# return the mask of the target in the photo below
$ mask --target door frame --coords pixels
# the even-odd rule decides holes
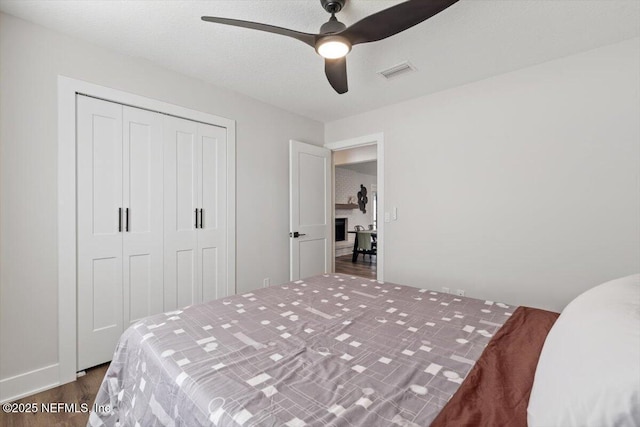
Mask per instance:
[[[385,242],[384,235],[385,224],[384,183],[384,134],[382,132],[358,137],[324,144],[324,147],[329,149],[333,152],[364,146],[376,145],[377,151],[377,209],[378,213],[377,230],[378,239],[377,252],[377,281],[384,281],[384,246]],[[333,257],[332,258],[332,271],[335,271],[335,225],[331,230],[332,237],[331,241]],[[332,206],[335,206],[335,165],[332,159]],[[331,210],[332,223],[335,223],[335,208]]]
[[[51,387],[76,380],[77,354],[77,313],[76,309],[77,269],[76,196],[76,95],[81,94],[133,107],[140,108],[212,125],[226,128],[228,148],[227,155],[227,235],[226,239],[228,255],[227,276],[227,286],[235,293],[236,279],[236,122],[233,120],[99,85],[59,75],[58,80],[58,358],[58,382]]]

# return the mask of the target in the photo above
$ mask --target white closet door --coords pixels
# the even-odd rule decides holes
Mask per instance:
[[[162,115],[145,110],[124,106],[123,111],[123,123],[124,207],[125,211],[123,239],[124,316],[125,328],[143,317],[162,312],[164,307],[163,282],[163,144],[162,136],[163,128]]]
[[[227,284],[227,249],[226,235],[227,227],[227,196],[226,192],[227,184],[227,160],[226,129],[204,124],[198,124],[198,167],[200,171],[198,178],[198,191],[199,207],[202,208],[197,243],[198,273],[202,282],[202,301],[207,301],[228,295]]]
[[[121,218],[118,211],[122,206],[122,106],[112,103],[82,96],[77,96],[77,188],[78,292],[78,370],[84,369],[111,360],[116,342],[123,330],[122,287],[122,234],[119,230]]]
[[[198,164],[196,160],[198,140],[197,135],[197,123],[169,116],[164,116],[164,230],[164,240],[165,262],[164,267],[165,303],[164,310],[170,310],[199,302],[202,289],[196,277],[197,243],[195,220],[198,203],[196,190],[197,186]]]

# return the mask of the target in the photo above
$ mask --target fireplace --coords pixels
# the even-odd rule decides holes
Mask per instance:
[[[335,218],[335,241],[343,241],[347,240],[348,221],[347,218]]]

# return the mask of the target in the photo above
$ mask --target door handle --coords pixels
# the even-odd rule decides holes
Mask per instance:
[[[196,230],[198,227],[198,210],[196,207],[195,212],[195,225],[194,223]]]
[[[118,208],[118,232],[122,232],[122,207]]]
[[[300,233],[296,231],[297,232],[289,233],[290,237],[296,238],[307,235],[303,233]]]
[[[131,231],[129,229],[129,208],[126,208],[125,211],[125,231],[127,232]]]
[[[200,223],[199,225],[200,229],[203,229],[203,222],[204,224],[203,218],[204,214],[202,213],[204,213],[203,208],[200,208]]]

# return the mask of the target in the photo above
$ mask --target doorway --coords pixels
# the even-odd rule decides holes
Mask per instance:
[[[335,230],[334,246],[335,272],[377,279],[377,159],[374,146],[366,147],[349,149],[334,153],[334,192],[336,202],[334,206]],[[352,162],[353,157],[359,160],[365,156],[361,153],[363,149],[373,148],[371,157],[366,155],[367,160],[362,161]],[[368,159],[373,156],[373,160]]]
[[[375,279],[382,281],[384,276],[384,160],[383,134],[374,134],[324,145],[332,151],[333,177],[332,181],[333,193],[333,220],[335,225],[332,231],[333,272]],[[372,245],[355,245],[356,236],[364,236],[371,241]],[[356,226],[363,228],[366,235],[356,233]]]

